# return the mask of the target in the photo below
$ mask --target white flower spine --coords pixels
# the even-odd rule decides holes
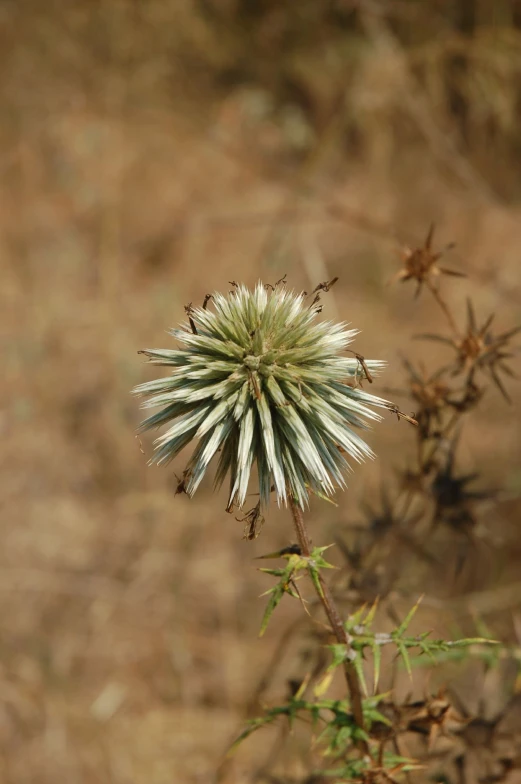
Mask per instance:
[[[389,407],[389,403],[358,388],[365,371],[356,357],[341,356],[358,331],[346,329],[346,324],[317,321],[318,307],[305,305],[304,296],[279,288],[268,292],[260,282],[252,291],[241,285],[227,296],[213,294],[213,310],[192,309],[191,323],[171,331],[182,348],[170,350],[150,349],[143,351],[153,364],[172,366],[172,375],[139,385],[133,392],[148,399],[142,405],[161,409],[141,423],[141,431],[169,424],[170,428],[155,441],[155,453],[151,462],[166,463],[194,438],[197,444],[185,471],[185,491],[192,497],[214,456],[219,453],[215,480],[218,487],[229,473],[230,481],[229,505],[244,506],[252,470],[256,464],[261,504],[267,506],[273,488],[279,502],[286,502],[289,493],[302,508],[307,505],[310,492],[330,496],[337,487],[345,487],[345,473],[350,469],[345,454],[358,462],[374,454],[354,428],[367,429],[368,421],[382,418],[371,407]],[[386,363],[374,360],[364,360],[370,374],[376,374]]]

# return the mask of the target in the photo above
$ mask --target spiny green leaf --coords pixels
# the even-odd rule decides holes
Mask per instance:
[[[263,636],[272,614],[286,592],[294,598],[300,598],[294,587],[295,573],[307,566],[307,559],[295,554],[291,554],[284,569],[259,569],[270,574],[280,577],[279,582],[272,588],[266,591],[264,595],[270,595],[270,597],[261,624],[259,636]]]
[[[331,683],[334,676],[334,669],[328,667],[321,679],[317,683],[314,688],[314,694],[317,698],[323,696],[328,689]]]
[[[323,557],[323,553],[335,545],[330,544],[325,546],[318,547],[314,547],[309,557],[312,560],[319,566],[325,568],[331,568],[333,569],[338,568],[333,565],[327,562]]]
[[[364,695],[368,696],[368,692],[363,666],[363,662],[361,654],[357,654],[356,658],[352,659],[352,663],[354,667],[361,685]]]
[[[232,756],[235,752],[240,744],[257,730],[271,723],[276,719],[278,714],[273,711],[268,711],[265,716],[253,719],[249,721],[246,727],[232,744],[227,752],[226,757]]]
[[[259,635],[261,637],[265,632],[272,614],[284,595],[285,589],[283,585],[280,583],[270,591],[271,597],[267,605],[261,624]]]
[[[347,655],[347,649],[345,645],[341,644],[335,644],[328,647],[332,652],[333,658],[332,662],[327,668],[323,676],[315,687],[314,692],[316,697],[322,696],[328,689],[334,675],[334,671],[342,664],[346,661]]]
[[[403,641],[398,639],[396,641],[396,645],[398,649],[400,655],[403,661],[410,678],[412,679],[412,672],[411,665],[408,653],[407,648]]]
[[[372,724],[377,722],[382,723],[387,726],[392,727],[393,725],[392,721],[387,717],[375,708],[364,711],[364,718]]]
[[[279,577],[284,575],[285,573],[285,569],[279,568],[259,568],[258,570],[264,573]]]
[[[324,598],[323,588],[322,588],[319,571],[310,563],[308,569],[310,575],[315,588],[320,597]]]
[[[331,650],[333,657],[333,661],[330,666],[330,668],[334,668],[344,663],[348,657],[347,654],[347,648],[345,644],[336,643],[327,647]]]
[[[423,594],[411,609],[404,620],[396,630],[392,636],[401,637],[408,627],[420,604],[423,599]]]
[[[435,657],[431,647],[428,643],[423,640],[419,640],[418,644],[422,653],[424,653],[430,658],[431,662],[435,665],[437,664],[436,657]]]
[[[364,619],[364,626],[370,628],[374,620],[378,606],[379,602],[379,598],[377,597],[374,602],[372,606],[367,614]]]
[[[380,674],[381,658],[381,646],[373,642],[372,646],[373,662],[373,691],[376,692],[378,686]]]
[[[479,637],[475,638],[469,638],[453,641],[449,641],[445,644],[452,648],[459,647],[467,647],[471,645],[483,645],[500,646],[500,641]]]
[[[349,617],[345,623],[346,628],[350,630],[359,625],[361,625],[362,621],[367,605],[365,602],[356,612],[349,616]]]
[[[325,494],[316,489],[311,487],[307,482],[305,485],[306,489],[314,495],[327,502],[337,508],[338,508],[338,504],[333,499],[329,497]]]

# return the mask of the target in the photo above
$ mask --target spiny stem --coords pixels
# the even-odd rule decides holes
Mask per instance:
[[[447,305],[441,296],[436,286],[432,284],[432,282],[427,279],[426,284],[429,290],[443,311],[450,325],[450,326],[456,337],[460,337],[459,330],[451,313]]]
[[[328,586],[319,573],[320,586],[322,593],[316,592],[323,606],[335,636],[339,644],[346,646],[346,654],[354,653],[340,615]],[[355,669],[351,661],[345,660],[344,665],[344,671],[354,718],[359,728],[364,729],[362,693],[360,682]],[[301,509],[290,495],[290,506],[297,536],[302,555],[308,558],[311,554],[312,544],[306,529]],[[365,740],[361,745],[364,751],[368,750]]]

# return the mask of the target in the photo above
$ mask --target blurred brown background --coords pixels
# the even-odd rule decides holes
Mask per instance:
[[[153,375],[135,351],[170,345],[165,330],[184,318],[183,305],[237,282],[274,281],[285,273],[296,290],[338,276],[340,280],[325,302],[325,314],[363,330],[355,347],[368,357],[387,359],[391,368],[378,386],[400,387],[402,353],[431,361],[432,345],[412,342],[412,333],[445,329],[442,315],[427,297],[415,302],[411,288],[386,286],[399,267],[399,248],[421,243],[434,220],[437,244],[458,243],[447,263],[468,273],[468,280],[449,281],[446,298],[463,321],[466,295],[471,295],[481,321],[494,310],[500,331],[521,323],[521,4],[513,0],[394,0],[375,2],[298,0],[79,0],[70,3],[3,0],[0,6],[0,239],[2,370],[1,451],[2,545],[0,559],[0,781],[9,784],[83,783],[152,784],[211,782],[225,746],[241,727],[248,701],[282,631],[300,610],[284,602],[263,641],[256,639],[264,604],[257,596],[269,587],[252,558],[293,540],[287,516],[274,509],[257,541],[242,541],[242,524],[224,512],[224,496],[213,497],[208,480],[192,503],[178,495],[172,470],[146,467],[152,439],[143,439],[144,457],[133,434],[141,415],[129,389]],[[459,454],[466,469],[483,471],[485,485],[520,491],[519,387],[512,383],[510,407],[492,386],[466,427]],[[359,499],[372,495],[395,464],[404,465],[414,442],[405,424],[388,417],[369,438],[380,459],[356,470],[337,510],[312,504],[312,532],[318,544],[332,541],[335,526],[356,518]],[[459,583],[459,592],[494,590],[506,574],[514,580],[519,562],[513,552],[505,568],[488,549]],[[241,751],[229,780],[243,783],[264,752],[262,736]],[[428,585],[414,583],[414,569],[396,591],[447,595],[447,575],[430,574]],[[285,675],[301,666],[297,649]]]

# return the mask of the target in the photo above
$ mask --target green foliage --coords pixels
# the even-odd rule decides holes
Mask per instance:
[[[260,571],[279,578],[277,584],[263,594],[270,596],[261,624],[260,637],[264,634],[274,610],[280,602],[285,593],[303,601],[296,585],[297,573],[306,569],[312,581],[318,594],[322,596],[322,590],[319,573],[321,568],[335,568],[323,558],[323,553],[332,545],[314,548],[309,558],[295,553],[281,553],[280,556],[288,560],[285,568],[261,568]],[[274,558],[280,554],[273,554]]]
[[[338,781],[358,781],[360,776],[369,771],[391,770],[396,773],[416,770],[419,766],[412,760],[386,752],[376,744],[371,747],[369,756],[349,758],[349,755],[355,755],[360,741],[370,741],[371,728],[375,725],[383,725],[391,728],[391,722],[378,708],[379,704],[388,695],[382,694],[366,698],[363,702],[364,715],[367,731],[357,725],[347,700],[307,700],[298,695],[286,703],[267,710],[264,716],[250,720],[246,727],[233,744],[227,754],[232,755],[240,744],[258,730],[271,725],[281,718],[286,718],[291,728],[297,719],[310,723],[314,730],[322,728],[315,741],[315,746],[322,756],[341,761],[340,767],[317,771],[321,776],[333,777]]]
[[[241,733],[232,746],[229,753],[233,753],[237,746],[256,731],[271,724],[281,717],[287,717],[291,727],[297,718],[310,720],[313,727],[321,725],[325,728],[318,737],[317,743],[325,742],[324,755],[330,755],[340,751],[345,752],[354,743],[363,738],[367,739],[368,735],[358,727],[350,710],[348,700],[330,700],[324,699],[311,701],[300,698],[298,694],[286,703],[267,710],[263,716],[249,721],[245,730]],[[370,727],[375,721],[390,725],[390,721],[377,710],[378,703],[387,695],[377,695],[364,700],[364,715]]]
[[[339,761],[339,766],[319,771],[320,775],[333,778],[337,781],[366,782],[368,774],[374,776],[380,773],[395,776],[419,769],[420,765],[413,760],[387,752],[380,737],[392,731],[393,723],[379,707],[390,694],[368,694],[364,671],[365,653],[370,650],[373,658],[373,691],[376,692],[379,680],[382,647],[393,646],[411,678],[413,665],[421,661],[437,664],[448,659],[459,659],[476,652],[490,663],[497,661],[501,648],[494,641],[479,637],[456,640],[431,639],[428,631],[413,636],[407,632],[421,602],[421,597],[396,627],[389,632],[377,632],[372,629],[377,613],[378,601],[361,607],[344,622],[348,643],[328,645],[332,660],[314,684],[312,700],[304,697],[309,682],[305,680],[296,695],[281,705],[268,709],[262,717],[250,720],[231,748],[229,753],[233,753],[240,744],[258,730],[286,717],[291,729],[297,719],[307,721],[315,731],[315,748],[322,757]],[[267,592],[270,596],[261,626],[262,635],[274,611],[285,593],[302,600],[295,581],[305,573],[309,574],[317,593],[321,595],[320,569],[334,567],[325,560],[323,555],[327,547],[317,547],[308,558],[293,552],[271,554],[286,558],[287,564],[282,568],[260,570],[278,578],[276,585]],[[365,697],[362,702],[364,726],[358,726],[349,700],[332,700],[324,698],[338,668],[344,666],[347,661],[352,664]],[[368,752],[361,756],[359,752],[361,742]],[[410,652],[417,654],[411,661]]]
[[[345,781],[354,784],[357,782],[364,784],[368,781],[368,774],[376,775],[385,772],[388,776],[411,772],[421,769],[423,767],[411,759],[387,752],[383,752],[380,759],[360,759],[352,760],[338,768],[320,771],[321,775],[334,778],[338,782]]]
[[[270,568],[261,568],[260,571],[278,577],[279,579],[276,585],[262,595],[270,595],[261,624],[260,633],[260,637],[264,634],[273,613],[285,593],[295,598],[301,598],[295,583],[297,573],[308,566],[307,560],[301,556],[296,554],[282,557],[287,557],[287,564],[285,568],[272,569]]]
[[[394,646],[410,677],[412,677],[412,666],[408,650],[417,649],[418,657],[427,656],[431,664],[436,664],[442,655],[455,650],[465,650],[477,645],[486,646],[488,651],[498,643],[481,637],[469,638],[452,641],[430,638],[430,630],[413,636],[405,634],[421,602],[420,598],[395,630],[387,633],[375,632],[371,629],[375,616],[377,607],[376,601],[367,612],[365,605],[346,621],[345,626],[351,637],[349,648],[357,653],[353,662],[365,693],[368,694],[362,666],[366,649],[370,649],[373,655],[374,666],[373,681],[373,690],[376,691],[379,679],[382,648],[387,645]],[[346,646],[337,644],[332,646],[333,652],[333,662],[332,667],[336,667],[346,657]]]

